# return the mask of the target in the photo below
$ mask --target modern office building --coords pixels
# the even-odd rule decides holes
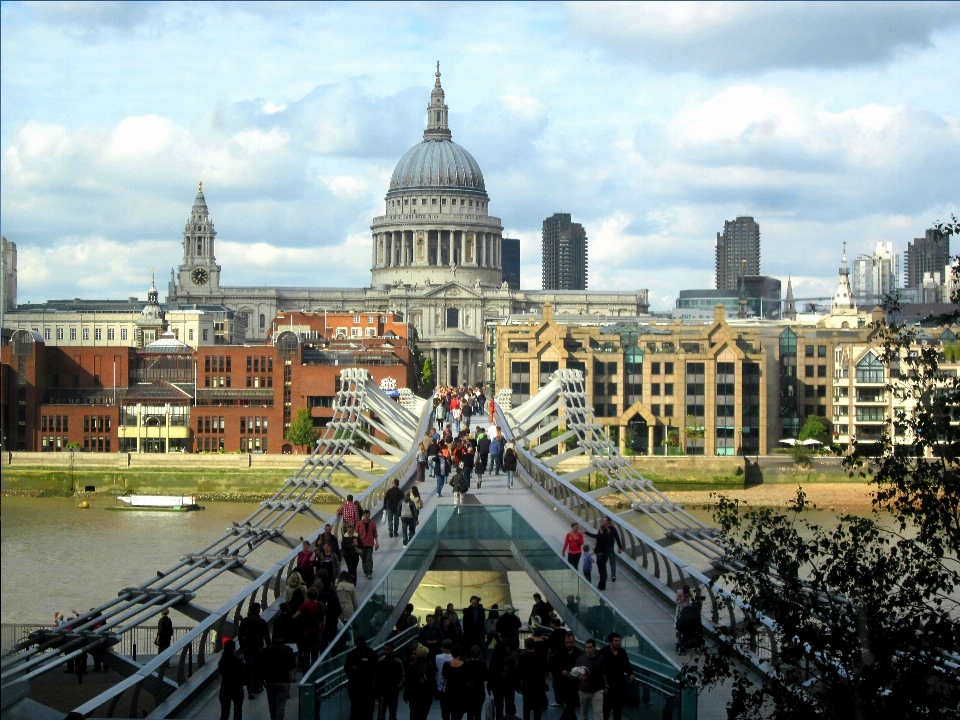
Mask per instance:
[[[720,290],[739,290],[738,279],[743,276],[760,276],[760,229],[753,217],[739,216],[733,221],[725,221],[723,233],[717,233],[716,256],[716,288]]]
[[[520,239],[502,238],[501,242],[502,262],[502,271],[503,281],[507,283],[510,290],[520,290]]]
[[[746,317],[773,320],[781,319],[782,314],[781,283],[779,279],[767,276],[745,276],[743,280],[743,293],[738,289],[703,289],[681,290],[673,312],[673,317],[688,320],[707,320],[713,318],[715,306],[719,303],[723,305],[727,318],[736,318],[742,314]]]
[[[951,264],[949,235],[939,238],[935,230],[929,228],[923,238],[916,238],[908,244],[904,260],[905,277],[904,288],[908,290],[922,290],[925,273],[930,273],[932,278],[935,273],[942,278],[945,267]],[[916,301],[923,302],[924,300],[918,297]]]
[[[852,288],[857,303],[863,307],[872,307],[881,303],[882,298],[899,288],[900,264],[900,254],[894,252],[893,242],[878,242],[872,255],[862,255],[853,259],[852,266]]]
[[[583,225],[572,222],[570,213],[556,213],[543,221],[542,238],[542,285],[544,290],[586,290],[588,282],[588,241]]]

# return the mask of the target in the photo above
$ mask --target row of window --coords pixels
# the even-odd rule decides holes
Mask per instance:
[[[221,433],[225,432],[225,420],[224,416],[197,416],[197,433]]]
[[[109,326],[106,330],[106,337],[108,341],[112,341],[116,339],[116,329]],[[76,341],[78,336],[77,327],[71,327],[67,329],[70,341]],[[57,341],[62,341],[66,338],[63,326],[55,328]],[[81,330],[82,341],[90,341],[90,328],[84,326]],[[97,327],[94,330],[94,338],[97,342],[103,340],[103,328]],[[44,328],[43,335],[45,341],[50,341],[52,338],[52,332],[51,328]],[[128,328],[122,327],[120,330],[120,339],[125,342],[128,338]]]
[[[371,327],[363,328],[357,327],[349,328],[349,337],[357,338],[366,337],[374,338],[377,337],[377,327]],[[344,327],[337,327],[335,331],[334,339],[346,339],[348,336],[348,328]]]
[[[107,415],[103,415],[91,416],[85,415],[83,419],[83,432],[88,433],[107,432],[111,432],[111,416]]]
[[[429,204],[432,205],[447,205],[447,198],[439,198],[438,204],[438,198],[434,197]],[[459,206],[473,207],[475,202],[471,199],[469,200],[459,199]],[[404,198],[403,205],[417,205],[417,199]],[[391,207],[399,207],[401,204],[399,199],[389,201]],[[486,201],[477,200],[476,204],[478,208],[482,208],[486,206]],[[426,198],[422,198],[419,205],[426,206],[428,203]],[[450,204],[454,206],[458,204],[458,199],[454,198],[450,200]]]
[[[225,416],[198,416],[197,421],[197,432],[200,434],[221,434],[226,431]],[[247,433],[266,434],[268,431],[268,417],[264,416],[253,416],[247,417],[241,416],[239,419],[239,430],[241,434]]]
[[[41,415],[41,432],[58,432],[62,431],[67,433],[68,429],[69,416],[65,415]]]
[[[268,442],[266,437],[252,437],[248,438],[240,438],[240,448],[241,452],[261,452],[266,453],[268,450]]]
[[[88,436],[84,436],[83,445],[84,452],[111,452],[111,436]]]
[[[68,437],[64,436],[43,436],[41,439],[41,444],[42,448],[50,448],[60,452],[69,442]]]

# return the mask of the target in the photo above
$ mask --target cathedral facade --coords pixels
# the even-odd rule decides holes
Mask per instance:
[[[432,359],[438,384],[480,384],[492,359],[484,357],[485,329],[515,314],[538,311],[549,301],[558,313],[633,317],[648,312],[648,290],[629,292],[511,290],[503,280],[501,258],[502,225],[500,219],[489,214],[489,200],[480,166],[469,152],[453,141],[438,67],[427,110],[427,125],[422,141],[406,152],[395,167],[385,199],[384,214],[372,219],[371,285],[363,288],[240,287],[220,285],[221,268],[215,258],[215,230],[200,186],[183,235],[183,260],[175,274],[172,270],[167,301],[221,304],[242,314],[247,321],[247,341],[264,341],[277,312],[301,310],[370,313],[398,313],[415,328],[419,350]]]

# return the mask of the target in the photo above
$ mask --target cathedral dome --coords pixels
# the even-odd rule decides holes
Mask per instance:
[[[426,139],[405,153],[396,166],[391,179],[389,192],[430,188],[439,188],[461,190],[485,195],[485,187],[482,173],[478,164],[469,152],[449,139]]]
[[[448,108],[444,101],[444,92],[441,86],[438,62],[435,84],[427,110],[427,126],[424,132],[424,140],[406,152],[398,163],[392,175],[388,195],[408,190],[443,189],[462,191],[486,197],[483,175],[476,161],[468,151],[452,141],[448,120]]]

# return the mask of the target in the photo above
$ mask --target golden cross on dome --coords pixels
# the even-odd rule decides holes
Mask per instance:
[[[202,181],[199,181],[198,184],[198,192],[202,193]]]

